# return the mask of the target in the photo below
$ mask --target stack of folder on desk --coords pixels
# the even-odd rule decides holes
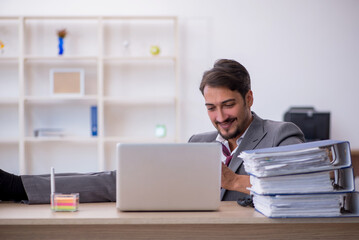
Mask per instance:
[[[351,214],[342,214],[351,211],[354,215],[358,213],[357,204],[357,193],[354,194],[354,179],[353,170],[351,166],[350,148],[348,142],[344,141],[327,140],[279,147],[247,151],[242,152],[239,156],[243,159],[245,169],[250,175],[251,189],[255,209],[268,217],[337,217]]]

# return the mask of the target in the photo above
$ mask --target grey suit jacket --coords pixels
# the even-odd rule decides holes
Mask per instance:
[[[301,130],[295,124],[287,122],[281,122],[269,120],[264,120],[259,117],[253,112],[252,112],[254,119],[242,141],[234,154],[229,166],[231,170],[238,174],[244,175],[247,174],[244,169],[243,162],[238,156],[241,151],[286,145],[295,144],[304,142],[304,136]],[[219,132],[215,131],[211,132],[194,135],[189,139],[189,142],[214,142]],[[239,192],[222,189],[221,192],[221,200],[226,201],[236,201],[246,195]]]

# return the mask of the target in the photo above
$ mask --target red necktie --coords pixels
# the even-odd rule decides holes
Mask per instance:
[[[226,157],[226,161],[225,162],[226,166],[228,166],[232,158],[232,156],[230,152],[227,147],[223,144],[222,145],[222,151],[225,157]]]

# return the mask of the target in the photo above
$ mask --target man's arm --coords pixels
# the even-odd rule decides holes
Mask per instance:
[[[270,130],[266,136],[267,140],[265,144],[258,144],[259,148],[274,147],[285,145],[304,143],[304,136],[301,130],[293,123],[286,122],[280,124],[272,125]],[[229,190],[246,193],[249,194],[250,192],[247,188],[251,186],[250,181],[248,175],[240,175],[233,172],[233,171],[223,164],[222,165],[222,176],[221,180],[222,184],[222,188]]]
[[[221,187],[227,190],[229,190],[241,192],[248,194],[250,194],[250,192],[247,188],[251,186],[250,183],[249,175],[239,175],[235,173],[224,164],[222,162],[222,170],[221,183]]]
[[[116,201],[116,171],[106,171],[108,172],[84,173],[72,173],[56,174],[56,191],[63,193],[80,193],[80,202],[101,202]],[[29,204],[37,204],[50,203],[50,175],[22,175],[21,177],[28,199]]]

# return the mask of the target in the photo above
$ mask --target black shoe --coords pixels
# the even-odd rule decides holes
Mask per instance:
[[[21,177],[4,171],[0,169],[0,200],[7,201],[17,201],[28,200],[28,198],[22,182]]]

